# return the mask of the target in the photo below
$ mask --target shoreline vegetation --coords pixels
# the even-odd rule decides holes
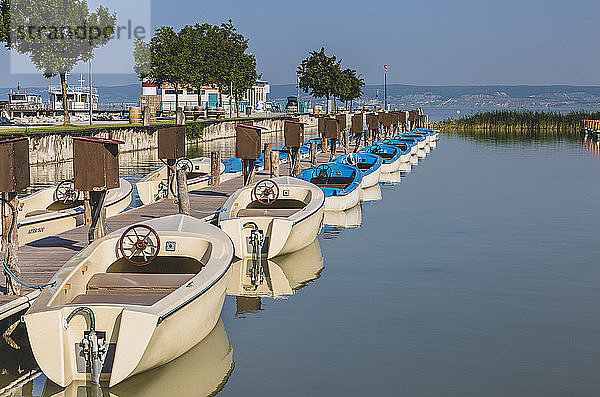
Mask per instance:
[[[434,124],[437,128],[450,129],[462,132],[468,132],[474,135],[482,133],[486,135],[496,134],[501,135],[556,136],[575,137],[581,135],[584,120],[600,120],[600,112],[575,111],[567,113],[553,112],[542,112],[523,110],[504,110],[479,113],[457,119],[448,119]]]

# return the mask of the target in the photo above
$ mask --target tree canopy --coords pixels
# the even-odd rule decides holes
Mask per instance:
[[[327,113],[329,113],[329,99],[334,98],[338,98],[342,101],[347,102],[362,96],[362,88],[364,85],[364,81],[356,71],[351,69],[342,70],[341,65],[341,61],[334,56],[327,56],[323,47],[321,50],[311,52],[307,58],[303,60],[297,71],[300,87],[304,92],[308,93],[317,98],[327,98]]]
[[[175,86],[197,87],[200,104],[200,88],[207,85],[218,87],[221,93],[231,94],[238,103],[239,98],[257,81],[256,60],[254,55],[247,53],[248,47],[248,39],[238,33],[231,20],[219,26],[207,24],[199,24],[183,27],[179,33],[168,27],[158,28],[150,41],[149,50],[144,50],[144,44],[139,43],[134,51],[135,65],[134,69],[140,78],[146,78],[159,86],[165,82]],[[150,64],[145,63],[145,54],[150,51]],[[222,96],[219,100],[222,106]]]
[[[61,79],[65,124],[70,124],[70,119],[66,91],[66,76],[78,62],[86,62],[92,59],[94,49],[107,44],[113,35],[116,21],[116,14],[111,14],[107,8],[101,6],[94,12],[90,14],[86,1],[82,0],[11,0],[10,15],[10,31],[8,46],[22,54],[27,54],[34,65],[49,78],[59,74]]]

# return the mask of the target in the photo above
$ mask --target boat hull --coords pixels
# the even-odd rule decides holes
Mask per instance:
[[[360,201],[361,193],[361,189],[358,185],[354,190],[342,196],[331,196],[325,198],[325,202],[324,211],[344,211],[348,209],[352,208],[358,205]]]

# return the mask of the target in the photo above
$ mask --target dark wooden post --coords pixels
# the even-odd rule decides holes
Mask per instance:
[[[90,191],[89,194],[92,219],[88,233],[88,241],[90,244],[97,239],[104,237],[107,233],[106,210],[104,205],[107,192],[105,189],[101,191]]]
[[[313,141],[311,141],[310,144],[310,157],[311,165],[313,166],[317,165],[317,143]]]
[[[321,141],[321,149],[323,153],[326,153],[327,151],[328,146],[327,144],[327,140],[326,138],[322,138]]]
[[[187,177],[186,170],[181,167],[176,167],[177,194],[178,196],[178,205],[179,213],[190,215],[190,201],[187,183]]]
[[[272,159],[271,158],[272,147],[272,143],[265,143],[264,148],[264,170],[271,170],[271,163]]]
[[[18,238],[18,197],[17,193],[30,185],[29,146],[29,138],[21,138],[0,141],[0,192],[2,192],[1,209],[2,231],[2,254],[7,268],[16,278],[20,278],[20,270],[18,256],[19,243]],[[21,286],[6,273],[6,294],[13,295],[21,295]]]
[[[215,151],[211,153],[211,186],[220,186],[221,164],[221,151]]]
[[[301,162],[299,152],[299,148],[295,147],[291,149],[292,154],[291,158],[293,159],[291,166],[291,176],[295,177],[300,174],[301,170]]]
[[[146,105],[143,109],[143,126],[145,127],[150,126],[150,108],[147,106]]]
[[[17,216],[8,205],[2,203],[2,241],[3,255],[6,265],[10,271],[16,278],[20,279],[20,269],[18,257],[18,250],[19,244],[18,239],[17,220],[14,218],[14,227],[11,233],[9,234],[10,229],[13,224],[13,217]],[[6,280],[6,295],[20,295],[21,291],[21,286],[15,281],[7,275]],[[16,210],[18,207],[18,198],[17,193],[13,192],[3,193],[5,200]]]
[[[272,151],[271,154],[271,161],[272,161],[271,165],[272,165],[271,169],[271,173],[273,177],[279,177],[280,173],[280,164],[279,151]]]

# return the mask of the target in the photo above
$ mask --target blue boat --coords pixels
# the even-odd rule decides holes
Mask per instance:
[[[369,153],[359,152],[357,153],[351,153],[337,158],[332,161],[335,163],[349,165],[359,168],[363,174],[362,189],[377,185],[379,182],[383,163],[383,159],[379,156]]]
[[[382,173],[388,173],[397,172],[400,168],[401,159],[403,151],[398,148],[394,146],[383,144],[375,144],[362,149],[361,148],[360,152],[373,154],[378,156],[382,158],[383,162],[382,169]]]
[[[363,177],[361,170],[356,167],[332,162],[307,169],[298,175],[298,178],[312,183],[320,187],[323,191],[325,195],[325,211],[344,211],[353,207],[359,204],[361,195],[361,185]]]

